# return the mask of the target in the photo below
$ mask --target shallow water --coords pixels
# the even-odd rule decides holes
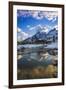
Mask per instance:
[[[57,69],[58,65],[57,67],[58,63],[57,65],[58,62],[57,57],[58,59],[58,55],[51,55],[44,49],[43,45],[40,45],[36,46],[38,45],[33,45],[31,46],[27,45],[24,50],[23,49],[21,56],[22,54],[22,59],[21,57],[18,61],[17,59],[17,66],[18,64],[17,71],[17,78],[18,80],[25,79],[31,79],[46,78],[56,78],[57,76]],[[21,46],[21,47],[25,47],[23,46],[25,45]],[[28,48],[29,47],[31,48]],[[38,48],[39,47],[41,48]]]

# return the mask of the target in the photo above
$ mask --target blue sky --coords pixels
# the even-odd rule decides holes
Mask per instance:
[[[38,30],[42,30],[47,33],[48,32],[50,32],[48,31],[54,27],[57,27],[58,25],[58,12],[54,11],[39,11],[35,10],[37,11],[33,10],[17,10],[17,26],[18,32],[21,32],[23,36],[23,33],[25,38],[26,36],[26,38],[31,36],[35,34]]]

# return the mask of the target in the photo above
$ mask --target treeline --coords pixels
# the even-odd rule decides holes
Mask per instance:
[[[18,45],[23,44],[45,44],[49,42],[42,40],[38,40],[36,41],[31,41],[33,42],[25,41],[17,41],[17,43]]]

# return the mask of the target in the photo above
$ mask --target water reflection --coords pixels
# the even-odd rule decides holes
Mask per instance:
[[[17,55],[18,58],[17,63],[18,67],[17,68],[17,78],[18,80],[25,79],[32,79],[47,78],[57,78],[57,74],[58,60],[57,61],[58,57],[57,53],[55,53],[57,51],[56,47],[55,49],[48,49],[43,47],[43,45],[38,45],[37,47],[37,45],[33,47],[33,44],[31,48],[31,46],[28,47],[24,46],[18,50]],[[51,52],[55,52],[54,53],[54,54],[49,53],[48,50]]]

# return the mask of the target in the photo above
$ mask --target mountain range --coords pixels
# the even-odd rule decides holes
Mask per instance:
[[[34,35],[33,36],[26,39],[22,41],[23,44],[27,44],[25,43],[29,44],[38,43],[42,43],[55,42],[58,40],[58,30],[55,28],[54,28],[47,33],[43,31],[39,30],[41,31],[39,31]]]

